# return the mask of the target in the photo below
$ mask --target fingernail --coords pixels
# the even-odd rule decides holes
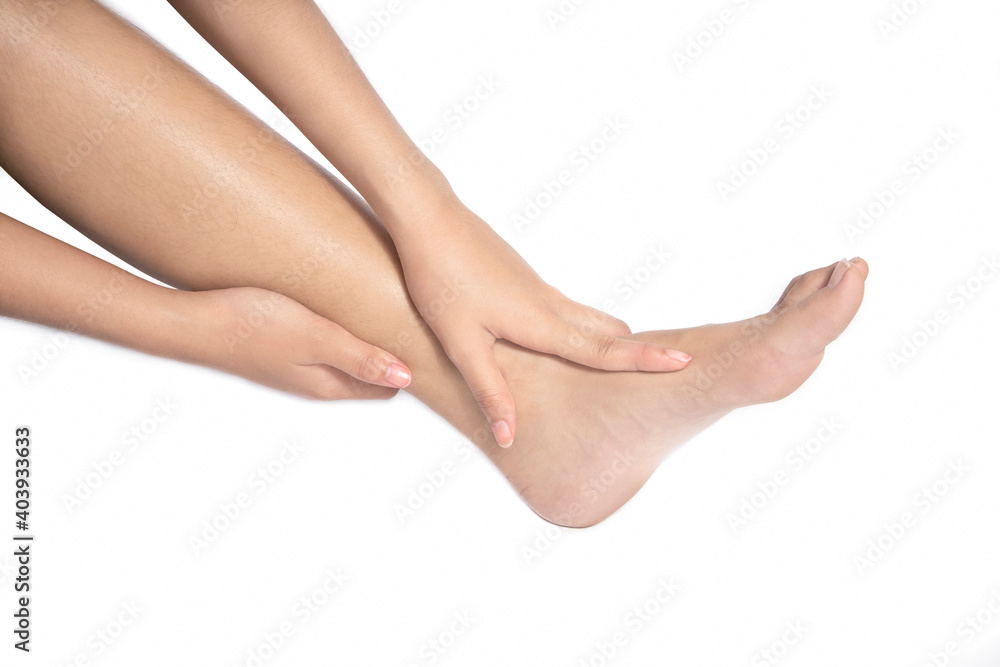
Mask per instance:
[[[386,381],[394,387],[402,389],[409,385],[412,379],[408,370],[402,365],[393,362],[389,364],[386,373]]]
[[[666,352],[667,356],[677,361],[681,362],[686,363],[692,360],[692,356],[686,353],[671,349],[667,349]]]
[[[832,275],[827,286],[833,288],[837,286],[842,279],[844,275],[851,265],[849,261],[845,258],[839,262]]]
[[[511,446],[513,442],[513,439],[509,425],[506,421],[500,421],[490,424],[497,442],[503,448],[507,448]]]

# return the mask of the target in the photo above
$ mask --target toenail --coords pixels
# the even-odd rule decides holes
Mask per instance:
[[[836,266],[828,282],[828,287],[835,288],[840,282],[851,265],[845,257]]]

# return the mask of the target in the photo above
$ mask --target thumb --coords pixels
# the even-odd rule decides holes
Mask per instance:
[[[329,365],[363,382],[384,387],[405,388],[411,381],[411,372],[404,363],[386,351],[359,339],[335,323],[325,319],[325,324],[320,327],[311,346],[312,359],[309,363]]]
[[[453,361],[461,372],[489,423],[498,444],[505,448],[512,446],[516,428],[516,415],[514,399],[504,378],[493,356],[492,345],[458,351]]]

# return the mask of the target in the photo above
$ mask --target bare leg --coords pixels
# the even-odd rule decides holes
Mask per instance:
[[[861,303],[866,264],[818,269],[795,280],[769,315],[740,323],[635,335],[692,353],[696,359],[688,369],[674,374],[605,373],[505,344],[496,355],[514,393],[520,415],[518,444],[507,451],[499,448],[466,385],[408,299],[394,246],[367,206],[256,119],[134,29],[89,0],[73,0],[29,41],[16,41],[18,15],[31,15],[21,2],[0,17],[0,163],[36,197],[84,233],[149,274],[188,290],[251,285],[282,292],[364,339],[397,355],[411,367],[414,379],[408,390],[477,444],[539,515],[563,525],[584,526],[599,522],[632,497],[671,450],[735,407],[782,398],[801,384],[818,365],[825,347],[846,327]]]

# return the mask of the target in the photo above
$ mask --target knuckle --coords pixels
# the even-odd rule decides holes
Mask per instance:
[[[608,361],[612,358],[617,346],[618,340],[616,337],[609,335],[596,335],[592,337],[592,352],[595,359],[602,361]]]
[[[501,392],[494,389],[490,388],[473,391],[474,396],[481,409],[488,415],[496,415],[505,409],[507,405],[506,396]]]
[[[617,318],[609,317],[609,325],[616,335],[627,335],[633,333],[627,323]]]
[[[380,356],[369,350],[360,350],[355,356],[352,367],[353,371],[352,375],[358,378],[373,380],[379,379],[383,370],[383,364]]]

